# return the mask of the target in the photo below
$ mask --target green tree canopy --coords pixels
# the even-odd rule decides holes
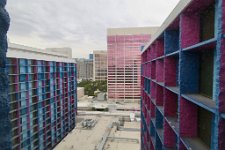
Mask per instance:
[[[84,87],[85,95],[92,96],[94,96],[94,92],[98,90],[102,92],[107,92],[107,81],[97,81],[87,80],[83,80],[79,83],[78,84],[79,87]]]

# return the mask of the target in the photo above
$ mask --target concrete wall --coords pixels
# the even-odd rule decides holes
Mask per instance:
[[[78,99],[83,97],[84,95],[84,87],[78,87],[77,90],[77,97]]]

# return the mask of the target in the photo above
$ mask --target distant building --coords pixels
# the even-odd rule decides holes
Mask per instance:
[[[103,81],[105,80],[106,82],[107,78],[107,51],[94,51],[93,54],[93,80],[96,81]]]
[[[93,60],[89,59],[79,58],[81,59],[76,59],[78,72],[77,71],[78,75],[78,80],[92,80],[93,78]]]
[[[92,59],[93,61],[93,54],[89,54],[89,59]]]
[[[155,27],[144,27],[140,28],[114,28],[108,29],[107,37],[108,55],[108,99],[111,101],[126,101],[130,102],[135,100],[140,101],[140,80],[141,80],[140,76],[141,68],[140,70],[141,60],[141,46],[145,45],[148,40],[150,39],[152,34],[156,32],[157,28]]]

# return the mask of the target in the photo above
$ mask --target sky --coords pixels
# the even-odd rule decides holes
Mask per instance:
[[[87,58],[89,54],[93,52],[93,50],[107,50],[107,43],[106,39],[107,35],[107,28],[136,27],[160,26],[180,0],[8,0],[7,9],[11,18],[11,23],[8,35],[10,42],[43,49],[48,48],[52,48],[69,47],[73,49],[73,58]]]

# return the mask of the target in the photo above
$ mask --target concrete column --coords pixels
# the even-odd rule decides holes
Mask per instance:
[[[6,1],[8,0],[0,0],[0,149],[9,150],[11,149],[11,125],[9,115],[10,108],[9,106],[8,87],[8,74],[6,66],[6,53],[8,48],[7,39],[7,34],[6,36],[9,26],[10,20],[9,15],[5,9]]]

